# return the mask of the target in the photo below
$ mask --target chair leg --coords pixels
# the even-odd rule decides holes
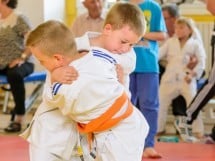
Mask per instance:
[[[29,97],[28,95],[28,99],[27,97],[25,101],[26,113],[28,110],[29,112],[31,108],[34,103],[39,95],[41,95],[43,87],[43,82],[41,83],[39,83],[35,88]]]
[[[41,94],[43,87],[43,82],[40,82],[33,91],[30,96],[27,97],[25,101],[26,111],[27,113],[28,109],[29,111],[32,105],[40,94]],[[12,91],[8,90],[10,89],[9,87],[11,86],[7,85],[6,85],[3,90],[4,90],[5,93],[3,105],[3,113],[7,113],[8,112],[8,108],[10,93]],[[14,117],[13,118],[13,113],[12,116],[12,121]]]
[[[10,91],[5,91],[4,101],[3,106],[3,113],[7,113],[8,102],[9,102]]]

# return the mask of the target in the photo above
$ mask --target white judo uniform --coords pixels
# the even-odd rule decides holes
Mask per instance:
[[[30,161],[43,161],[41,160],[48,161],[79,161],[79,158],[73,155],[74,151],[73,150],[77,143],[77,140],[79,136],[76,127],[76,123],[66,116],[62,114],[62,113],[57,106],[51,106],[43,99],[41,104],[39,105],[35,114],[29,126],[20,136],[27,140],[29,143],[29,147]],[[46,93],[50,90],[51,86],[49,73],[47,72],[46,80],[44,86],[42,98],[44,98]]]
[[[127,93],[130,98],[131,95],[129,89],[129,79],[130,81],[129,75],[134,71],[136,64],[136,56],[135,52],[133,48],[131,48],[131,50],[129,52],[121,54],[114,54],[110,53],[111,56],[115,59],[116,59],[117,63],[121,65],[123,69],[123,75],[124,77],[123,84]],[[87,32],[81,37],[77,37],[76,40],[78,50],[90,50],[90,43],[89,39],[95,37],[99,36],[102,33],[94,32]]]
[[[162,77],[159,90],[160,104],[158,120],[158,132],[161,132],[165,130],[165,126],[166,122],[168,109],[173,99],[180,95],[184,97],[188,106],[197,92],[197,88],[196,79],[200,78],[205,68],[205,63],[206,55],[203,47],[199,40],[192,37],[188,39],[182,48],[180,47],[180,43],[177,37],[174,36],[166,41],[161,47],[159,54],[159,58],[165,57],[167,63],[165,72]],[[189,62],[190,56],[196,55],[198,62],[197,66],[193,69],[197,74],[197,76],[192,78],[191,82],[187,83],[185,80],[186,73],[190,71],[186,67]],[[201,117],[197,117],[199,118],[194,122],[193,127],[193,132],[203,132],[203,123]]]
[[[35,115],[31,125],[27,131],[23,134],[31,144],[31,161],[38,161],[42,160],[51,161],[55,161],[80,160],[80,158],[73,156],[74,150],[79,139],[79,135],[76,126],[76,122],[87,124],[91,120],[96,118],[105,112],[124,91],[124,87],[117,81],[115,69],[115,59],[103,53],[103,49],[98,49],[94,56],[91,52],[82,58],[71,63],[79,72],[79,76],[77,80],[70,85],[62,85],[57,83],[51,88],[51,84],[49,84],[49,76],[48,74],[44,92],[44,98],[43,102],[39,107]],[[141,161],[142,152],[144,145],[145,137],[147,136],[149,127],[146,121],[140,112],[134,107],[132,107],[133,110],[132,114],[113,127],[102,132],[98,133],[94,132],[97,155],[96,161],[131,161],[129,160]],[[128,100],[116,115],[116,117],[122,114],[128,106]],[[40,155],[36,156],[33,154],[37,154],[38,150]],[[85,160],[89,161],[88,155]],[[104,53],[108,53],[105,49]]]
[[[68,116],[77,122],[82,124],[86,124],[104,114],[124,92],[124,87],[120,84],[116,78],[115,66],[116,60],[104,53],[109,53],[105,50],[100,48],[93,48],[92,52],[80,59],[72,62],[70,65],[76,68],[79,73],[78,79],[70,85],[55,83],[49,94],[46,94],[45,99],[52,105],[58,106],[64,115]],[[148,133],[148,126],[146,121],[140,111],[131,105],[133,112],[129,116],[123,119],[118,123],[109,128],[99,132],[97,131],[93,132],[94,135],[97,154],[96,160],[101,161],[129,161],[133,160],[137,161],[141,161],[144,144],[145,139]],[[127,99],[123,104],[119,111],[116,112],[112,118],[116,119],[124,114],[128,107],[129,102],[130,102],[128,97]]]

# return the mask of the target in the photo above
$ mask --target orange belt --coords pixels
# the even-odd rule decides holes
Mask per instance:
[[[132,105],[127,96],[126,93],[123,93],[114,103],[108,110],[99,117],[91,121],[87,124],[78,123],[78,129],[80,133],[87,133],[88,135],[88,140],[90,144],[92,140],[92,133],[95,132],[99,132],[104,131],[111,128],[116,125],[122,120],[126,118],[133,112],[133,108]],[[128,106],[125,112],[121,115],[117,117],[113,118],[113,117],[116,113],[120,111],[121,107],[122,108],[126,101],[128,101]]]

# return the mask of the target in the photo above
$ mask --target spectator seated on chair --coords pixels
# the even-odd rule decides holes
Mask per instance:
[[[25,99],[25,106],[26,110],[29,109],[30,109],[30,107],[39,95],[41,91],[43,86],[43,82],[45,81],[46,76],[46,72],[44,71],[40,71],[38,72],[34,72],[31,74],[25,77],[24,78],[24,83],[37,83],[37,85],[32,92],[30,96]],[[7,82],[7,77],[3,75],[0,75],[0,85],[2,85],[2,88],[5,92],[5,94],[3,108],[3,112],[6,113],[7,111],[8,103],[9,99],[9,95],[11,91],[11,90],[8,80]],[[18,128],[20,127],[19,124],[13,124]],[[12,113],[12,117],[11,120],[15,119],[14,118],[14,116]],[[7,86],[4,86],[5,85]]]

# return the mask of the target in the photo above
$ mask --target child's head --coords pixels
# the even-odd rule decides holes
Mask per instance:
[[[50,71],[58,67],[68,64],[71,58],[77,54],[77,50],[75,40],[74,42],[74,37],[71,31],[62,23],[58,21],[51,20],[41,24],[32,31],[29,34],[26,41],[26,46],[28,46],[33,54],[39,61],[40,63]]]
[[[106,37],[104,42],[103,47],[113,53],[119,53],[117,54],[124,53],[128,51],[129,51],[132,45],[138,42],[143,35],[145,31],[146,26],[145,19],[142,12],[141,11],[136,5],[129,3],[125,3],[119,2],[115,4],[111,7],[111,8],[107,14],[104,24],[103,30],[103,34]]]
[[[175,33],[178,38],[183,38],[187,39],[192,36],[194,28],[194,23],[192,19],[190,18],[185,17],[181,17],[177,19],[175,23]]]

